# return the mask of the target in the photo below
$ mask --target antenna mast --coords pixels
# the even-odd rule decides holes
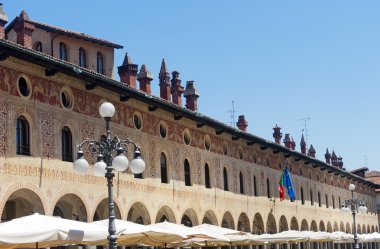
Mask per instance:
[[[235,116],[236,110],[235,112],[235,108],[234,106],[235,102],[236,101],[232,100],[232,110],[229,110],[230,114],[230,126],[234,127],[235,129],[236,127]]]
[[[308,123],[306,122],[310,121],[311,118],[310,117],[306,117],[308,118],[303,118],[298,120],[303,121],[303,124],[302,124],[304,128],[302,129],[302,133],[306,132],[305,133],[306,147],[308,147]]]

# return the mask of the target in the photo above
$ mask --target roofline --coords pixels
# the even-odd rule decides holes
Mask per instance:
[[[359,181],[366,185],[376,189],[380,188],[380,185],[367,180],[352,173],[336,167],[314,158],[254,135],[237,129],[197,112],[192,111],[167,101],[163,99],[146,93],[128,86],[123,83],[74,64],[54,58],[54,57],[24,47],[0,38],[0,57],[13,56],[20,59],[37,64],[48,69],[52,69],[65,74],[81,79],[86,82],[89,86],[94,87],[99,86],[106,89],[119,93],[120,99],[127,99],[132,98],[146,103],[153,108],[161,108],[173,113],[174,118],[179,117],[184,117],[197,122],[197,126],[207,125],[215,129],[217,134],[226,133],[231,135],[233,140],[241,139],[245,139],[248,145],[259,144],[261,151],[270,148],[276,153],[283,153],[285,157],[293,156],[296,161],[303,160],[305,164],[309,164],[314,168],[319,167],[322,171],[326,170],[331,173]]]
[[[86,38],[86,35],[83,35],[78,32],[67,30],[68,33],[72,33],[72,35],[70,35],[66,33],[62,30],[64,28],[60,28],[55,26],[49,25],[31,20],[24,20],[24,21],[34,25],[35,27],[54,33],[67,36],[72,37],[76,36],[83,40],[93,42],[102,45],[115,48],[118,49],[122,49],[123,47],[124,46],[109,41],[103,40],[99,38],[93,37],[89,35]],[[5,33],[8,33],[13,27],[17,19],[17,17],[16,17],[9,23],[5,29]]]

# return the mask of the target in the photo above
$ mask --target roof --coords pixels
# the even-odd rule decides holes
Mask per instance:
[[[39,22],[31,20],[28,18],[26,21],[24,18],[24,21],[33,25],[37,28],[50,32],[68,36],[87,41],[93,42],[102,45],[119,49],[123,48],[123,46],[106,40],[100,39],[96,37],[83,33],[73,31],[58,27]],[[6,33],[10,31],[16,22],[18,18],[17,16],[6,28],[5,31]]]
[[[366,167],[362,167],[351,171],[351,173],[352,173],[367,172],[368,170],[368,168]]]
[[[215,129],[216,135],[224,133],[230,134],[232,140],[245,139],[248,146],[255,144],[259,145],[261,150],[272,149],[274,153],[283,153],[285,157],[294,157],[296,161],[303,160],[305,164],[309,165],[314,168],[319,167],[322,171],[326,170],[330,173],[358,181],[373,188],[380,188],[379,184],[374,183],[352,173],[331,165],[312,157],[246,132],[237,129],[197,112],[192,111],[161,98],[151,95],[108,77],[77,65],[64,61],[43,53],[27,48],[4,39],[0,39],[0,57],[5,58],[11,56],[39,65],[48,69],[82,79],[88,89],[93,89],[96,87],[101,87],[119,94],[121,101],[132,98],[145,103],[153,110],[160,108],[172,113],[174,119],[187,118],[196,122],[198,128],[206,125]]]
[[[378,171],[371,171],[365,174],[366,179],[367,178],[376,177],[380,177],[380,172]]]

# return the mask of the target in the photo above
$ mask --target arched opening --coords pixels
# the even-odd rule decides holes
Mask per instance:
[[[173,223],[176,223],[176,221],[174,213],[168,206],[164,206],[159,209],[159,210],[156,217],[155,223],[160,223],[166,221]]]
[[[253,183],[254,187],[253,185],[254,189],[254,196],[258,197],[256,196],[258,196],[258,192],[257,183],[256,176],[255,175],[253,180],[255,181]]]
[[[335,208],[335,198],[332,194],[332,206],[334,210]]]
[[[29,124],[27,120],[24,116],[20,116],[17,118],[16,127],[16,153],[19,155],[30,155],[30,131]]]
[[[324,222],[322,221],[320,221],[319,227],[319,231],[323,232],[326,231]]]
[[[310,197],[311,205],[313,206],[314,205],[313,194],[312,189],[310,189]]]
[[[187,209],[183,215],[182,214],[181,223],[182,224],[189,227],[200,225],[198,223],[198,219],[196,214],[194,210],[192,209]]]
[[[330,221],[328,221],[327,226],[327,232],[331,232],[329,233],[333,232],[332,225]]]
[[[67,49],[65,44],[61,42],[59,45],[59,52],[60,52],[59,56],[61,57],[58,57],[62,60],[67,61],[68,59],[67,53]]]
[[[225,228],[235,229],[234,221],[232,216],[230,212],[228,212],[228,211],[224,213],[221,226]]]
[[[244,182],[242,172],[240,172],[239,175],[240,191],[240,194],[244,194]]]
[[[224,166],[223,173],[224,189],[226,191],[228,191],[229,190],[228,185],[228,177],[227,170]]]
[[[318,192],[318,201],[319,207],[322,207],[321,199],[320,194],[320,192]]]
[[[308,223],[304,218],[301,223],[301,231],[308,231],[309,230]]]
[[[346,226],[346,233],[352,234],[351,233],[351,228],[349,223],[347,221]]]
[[[261,213],[256,213],[254,217],[252,231],[253,234],[257,234],[259,235],[265,232],[264,223],[261,215],[259,214]]]
[[[6,202],[2,213],[1,220],[4,221],[9,221],[13,219],[33,214],[34,213],[44,214],[44,208],[41,200],[38,195],[31,190],[25,188],[17,190],[10,195]]]
[[[288,223],[284,215],[283,214],[280,218],[279,225],[279,232],[287,231],[289,230],[288,227]]]
[[[301,204],[304,205],[305,203],[304,196],[304,192],[302,187],[300,188],[301,200]]]
[[[339,231],[339,227],[337,222],[334,222],[333,232],[334,230],[334,232]]]
[[[202,223],[203,224],[218,225],[216,216],[214,212],[210,210],[208,210],[205,214],[203,218]]]
[[[86,54],[85,50],[81,47],[79,49],[79,66],[83,67],[87,67],[86,62]]]
[[[211,188],[210,177],[210,173],[208,164],[206,162],[204,169],[205,173],[204,171],[205,175],[205,187],[207,188]]]
[[[340,230],[341,232],[345,232],[346,231],[344,225],[343,221],[341,221],[340,224]]]
[[[290,226],[290,230],[293,230],[298,231],[299,229],[299,227],[297,219],[294,217],[292,217]]]
[[[103,56],[99,51],[97,54],[97,73],[104,74],[104,65]]]
[[[318,232],[318,228],[317,224],[315,220],[312,220],[310,227],[310,230],[314,232]]]
[[[360,224],[358,224],[357,227],[357,232],[358,234],[362,234],[362,232]]]
[[[325,194],[325,200],[326,208],[329,208],[329,205],[328,196],[329,195]]]
[[[109,215],[108,200],[108,198],[105,198],[99,203],[94,214],[93,221],[108,219]],[[115,211],[115,215],[116,219],[121,219],[121,214],[118,206],[117,203],[114,203]]]
[[[273,214],[270,213],[268,216],[267,223],[267,230],[266,230],[268,234],[272,234],[277,233],[277,228],[275,219],[273,215]]]
[[[267,191],[267,197],[270,198],[271,198],[271,194],[270,187],[269,179],[267,177],[266,181]]]
[[[184,165],[184,174],[185,186],[191,186],[191,177],[190,164],[188,160],[186,159],[185,158]]]
[[[161,177],[161,183],[168,183],[168,179],[167,164],[167,159],[165,154],[163,153],[161,153],[160,160]]]
[[[135,202],[131,207],[128,213],[127,220],[130,221],[140,224],[146,225],[151,224],[151,221],[150,216],[148,210],[144,204],[140,202]]]
[[[241,213],[238,220],[237,230],[240,231],[246,232],[250,232],[250,224],[249,219],[246,213]]]
[[[70,129],[66,126],[62,129],[61,133],[62,151],[62,160],[65,161],[69,162],[73,162],[73,152],[72,147],[73,149],[72,140],[72,135]]]
[[[54,216],[59,216],[63,218],[68,219],[80,221],[87,221],[87,211],[85,206],[84,203],[81,198],[74,194],[66,194],[59,199],[54,208],[53,215]]]

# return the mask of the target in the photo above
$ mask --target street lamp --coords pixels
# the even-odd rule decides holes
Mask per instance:
[[[113,179],[115,175],[113,171],[125,171],[129,167],[134,174],[141,174],[145,168],[145,163],[142,159],[140,149],[135,142],[129,139],[121,140],[116,136],[111,140],[109,123],[115,112],[115,108],[113,104],[106,102],[99,107],[100,116],[103,117],[106,123],[106,136],[102,135],[99,141],[92,140],[87,138],[78,145],[77,160],[74,161],[73,166],[74,170],[79,173],[86,173],[90,165],[84,157],[84,153],[81,147],[86,144],[88,145],[88,151],[92,154],[97,156],[97,161],[92,168],[93,170],[93,174],[97,176],[104,176],[107,178],[109,215],[109,228],[108,226],[109,235],[107,238],[109,241],[109,249],[116,249],[116,238],[115,215],[113,193]],[[134,146],[134,158],[130,163],[124,154],[127,153],[129,144]]]
[[[343,213],[347,213],[352,212],[353,219],[353,223],[354,243],[354,247],[355,249],[359,249],[358,238],[356,226],[356,222],[355,217],[357,212],[363,213],[367,213],[368,209],[367,210],[366,204],[363,200],[355,199],[354,198],[354,192],[355,188],[356,188],[354,184],[350,184],[349,187],[350,192],[351,190],[351,199],[347,200],[344,200],[342,205],[341,212]]]

